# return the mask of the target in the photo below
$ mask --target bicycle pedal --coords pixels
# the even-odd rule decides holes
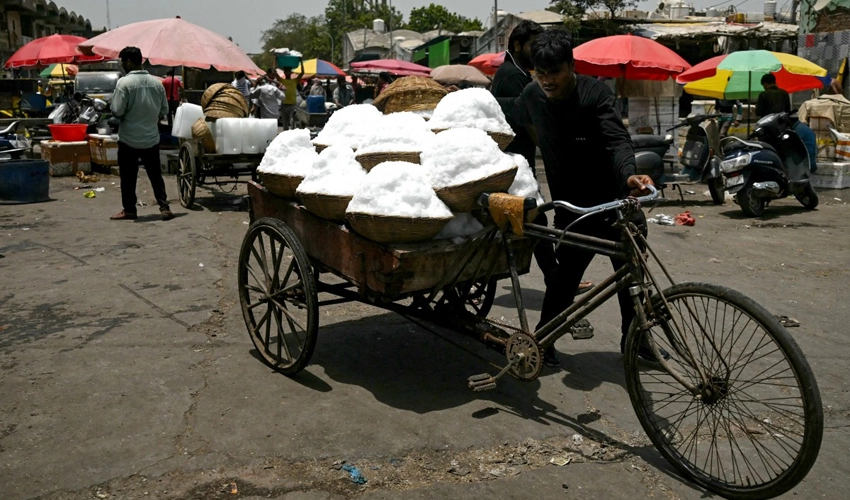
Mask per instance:
[[[590,322],[586,318],[580,320],[574,325],[570,329],[571,336],[575,340],[582,340],[589,339],[593,338],[594,334],[594,328]]]
[[[482,374],[474,375],[468,378],[468,387],[475,392],[480,392],[495,389],[496,387],[496,380],[490,375],[486,373]]]

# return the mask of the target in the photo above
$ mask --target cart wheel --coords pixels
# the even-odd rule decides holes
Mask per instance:
[[[188,144],[183,144],[180,149],[178,158],[179,166],[177,179],[178,185],[178,194],[181,205],[186,208],[191,208],[194,202],[197,180],[197,171],[194,153]]]
[[[487,282],[481,281],[477,281],[471,284],[459,285],[456,289],[458,295],[467,311],[479,317],[486,317],[489,313],[492,307],[496,292],[497,280],[493,279]]]
[[[281,221],[271,218],[262,218],[252,224],[242,243],[238,272],[239,295],[245,323],[255,347],[266,363],[276,370],[287,375],[295,374],[307,365],[315,348],[318,326],[318,309],[316,284],[309,258],[293,232]]]
[[[542,369],[542,364],[543,357],[541,348],[535,339],[529,335],[524,333],[514,333],[508,340],[505,353],[509,362],[513,361],[514,357],[518,355],[522,356],[522,360],[511,368],[511,372],[518,378],[523,381],[531,381],[537,379]]]

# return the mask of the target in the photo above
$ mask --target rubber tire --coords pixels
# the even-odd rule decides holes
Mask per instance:
[[[627,388],[633,407],[644,430],[659,452],[680,472],[692,481],[710,491],[728,498],[745,499],[761,499],[779,496],[799,484],[814,465],[820,449],[823,435],[823,408],[819,391],[813,373],[800,348],[775,316],[751,299],[736,291],[717,285],[702,283],[681,283],[664,290],[663,294],[669,302],[675,301],[676,297],[697,295],[706,296],[731,305],[748,314],[764,328],[784,354],[797,377],[800,392],[804,399],[805,436],[796,459],[786,471],[774,480],[763,485],[754,487],[733,487],[719,482],[678,460],[676,451],[669,446],[667,439],[656,433],[646,408],[642,403],[643,394],[639,380],[639,371],[643,368],[637,354],[641,337],[638,333],[637,320],[633,324],[627,337],[624,359]],[[654,310],[659,310],[661,303],[660,295],[651,298]]]
[[[258,353],[265,363],[275,370],[285,375],[293,375],[302,370],[309,362],[315,349],[319,323],[317,289],[312,263],[303,247],[291,229],[278,219],[266,217],[255,221],[250,227],[241,245],[238,272],[238,288],[243,317],[250,337]],[[247,287],[249,273],[247,267],[255,237],[261,233],[272,233],[285,243],[292,253],[297,269],[297,273],[301,278],[304,290],[304,298],[307,318],[305,331],[306,335],[303,348],[297,358],[287,365],[280,364],[280,360],[266,351],[261,339],[251,333],[253,329],[251,312],[248,308],[249,297]]]
[[[749,183],[737,193],[736,199],[744,214],[750,217],[760,217],[764,214],[766,203],[763,198],[754,198],[753,187],[752,183]]]
[[[796,199],[807,209],[815,209],[819,203],[819,199],[817,194],[811,184],[807,184],[804,194],[795,195]]]
[[[178,197],[181,205],[185,208],[189,209],[193,206],[195,197],[198,178],[197,165],[195,158],[194,152],[188,144],[183,144],[180,148],[178,155],[178,164],[177,185]]]
[[[722,205],[725,200],[725,182],[723,177],[719,176],[708,180],[707,181],[709,192],[712,200],[715,205]]]

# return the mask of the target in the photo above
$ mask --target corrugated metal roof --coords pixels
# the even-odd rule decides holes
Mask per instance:
[[[633,32],[638,35],[656,40],[662,39],[701,38],[712,38],[718,36],[746,36],[755,38],[788,37],[796,37],[798,30],[798,25],[770,22],[763,22],[753,25],[727,23],[724,21],[692,22],[683,21],[671,23],[644,23],[634,25]]]
[[[512,14],[522,19],[530,20],[542,25],[563,24],[563,16],[560,14],[545,10],[539,10],[537,11],[521,12],[520,14]]]

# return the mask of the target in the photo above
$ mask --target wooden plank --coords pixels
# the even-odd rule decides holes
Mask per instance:
[[[453,244],[447,240],[432,240],[420,243],[386,245],[373,242],[351,231],[345,226],[315,216],[296,203],[276,197],[252,180],[247,186],[251,200],[252,221],[265,217],[273,217],[281,220],[292,229],[310,257],[359,287],[362,293],[376,300],[394,301],[414,293],[429,291],[439,284],[448,273],[455,271],[459,260],[464,258],[473,243]],[[495,262],[494,276],[504,277],[510,272],[501,240],[496,240],[481,251],[462,271],[460,281],[483,277],[490,269],[490,263]],[[513,241],[512,246],[516,253],[520,274],[528,272],[535,241],[524,238]]]

